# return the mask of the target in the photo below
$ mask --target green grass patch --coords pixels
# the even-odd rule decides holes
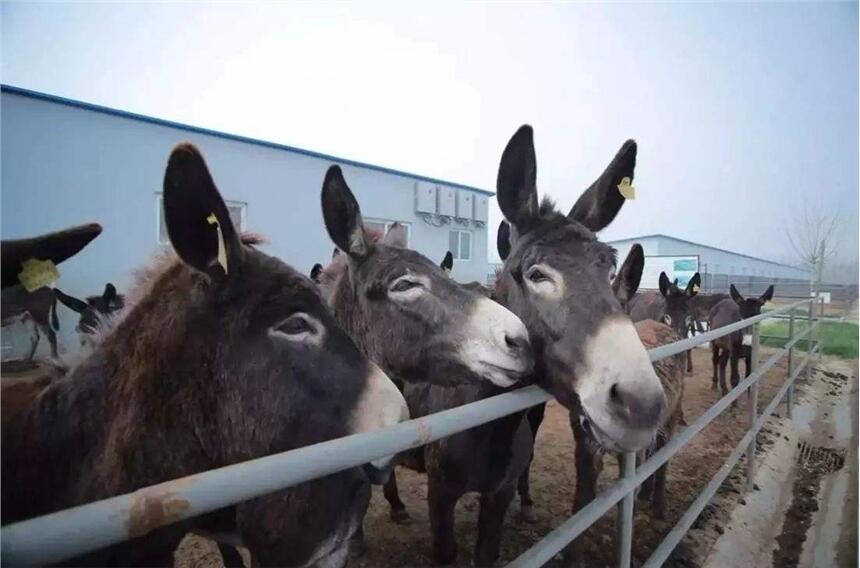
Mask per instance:
[[[858,324],[851,322],[821,322],[815,334],[817,338],[823,341],[823,348],[825,354],[851,359],[858,358]],[[782,347],[787,341],[789,321],[781,321],[762,323],[761,328],[761,334],[774,337],[762,337],[762,345],[774,347]],[[805,321],[795,321],[795,332],[802,332],[805,328]],[[797,343],[795,347],[801,350],[807,350],[806,340]]]

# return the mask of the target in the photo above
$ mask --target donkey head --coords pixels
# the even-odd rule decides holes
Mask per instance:
[[[276,258],[264,254],[240,238],[199,151],[185,143],[172,151],[164,179],[164,209],[168,235],[183,264],[174,267],[175,282],[156,282],[152,290],[172,297],[144,300],[135,307],[140,311],[180,297],[186,311],[161,314],[185,335],[169,355],[174,380],[196,381],[201,386],[198,403],[203,409],[196,433],[206,452],[227,463],[291,449],[358,432],[385,427],[409,417],[405,401],[391,380],[363,355],[330,314],[311,280]],[[332,553],[332,542],[350,537],[342,522],[354,528],[366,509],[368,490],[362,470],[355,469],[284,492],[239,505],[240,526],[250,545],[270,551],[260,553],[263,563],[298,564]],[[317,514],[307,514],[308,507],[317,508]],[[300,518],[302,526],[289,528]],[[345,511],[353,517],[344,521]]]
[[[671,327],[682,337],[686,337],[688,330],[694,319],[694,311],[691,299],[696,296],[701,285],[701,279],[698,272],[690,279],[685,289],[681,290],[677,285],[677,279],[671,283],[665,272],[661,272],[659,279],[659,290],[665,301],[665,307],[662,317],[663,323]]]
[[[502,156],[497,183],[499,205],[510,226],[509,238],[498,248],[505,262],[497,281],[496,296],[526,323],[536,354],[538,379],[568,408],[582,410],[581,418],[599,442],[609,449],[636,450],[650,442],[665,410],[666,400],[660,384],[631,320],[623,311],[616,294],[628,300],[638,285],[634,260],[609,283],[616,264],[614,249],[598,241],[595,234],[612,221],[625,200],[618,189],[623,179],[632,180],[637,146],[633,141],[626,142],[606,170],[579,199],[568,215],[559,214],[547,199],[539,206],[536,185],[536,161],[531,127],[523,125],[511,139]]]
[[[366,233],[358,203],[346,183],[339,167],[333,165],[326,174],[322,190],[322,207],[326,228],[337,247],[345,253],[346,270],[329,297],[329,302],[337,318],[371,358],[400,380],[452,385],[488,381],[500,387],[511,386],[531,371],[532,358],[525,326],[515,315],[500,305],[465,288],[447,276],[438,265],[415,251],[406,248],[406,231],[396,224],[381,241],[375,242]]]
[[[760,314],[763,306],[772,299],[774,291],[774,285],[769,286],[765,292],[759,298],[744,298],[732,284],[730,287],[730,293],[731,297],[738,305],[741,319],[753,317]],[[743,345],[752,346],[752,332],[751,328],[745,328],[742,332],[742,341]]]

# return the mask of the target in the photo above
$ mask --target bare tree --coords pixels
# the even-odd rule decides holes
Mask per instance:
[[[825,264],[835,256],[838,250],[837,236],[841,223],[839,213],[830,213],[819,210],[807,205],[800,214],[795,217],[786,232],[789,241],[797,256],[804,266],[810,269],[810,286],[812,294],[818,293]]]

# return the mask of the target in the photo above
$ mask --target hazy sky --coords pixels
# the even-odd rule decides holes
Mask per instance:
[[[2,3],[2,81],[9,84],[186,123],[274,141],[494,190],[499,157],[508,138],[522,122],[535,126],[539,191],[554,196],[566,210],[602,170],[626,138],[638,140],[637,199],[627,203],[603,239],[659,232],[780,261],[793,259],[782,226],[804,202],[844,216],[844,258],[857,257],[858,211],[858,4],[546,4],[542,5],[374,4],[26,4]],[[493,203],[491,241],[501,215]]]

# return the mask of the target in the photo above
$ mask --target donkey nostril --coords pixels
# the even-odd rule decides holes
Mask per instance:
[[[523,351],[527,349],[528,343],[526,339],[522,337],[515,336],[513,337],[505,333],[505,343],[508,348],[514,351]]]
[[[614,403],[619,404],[623,403],[620,395],[618,391],[618,384],[614,383],[610,388],[609,396],[610,394],[610,400]]]

